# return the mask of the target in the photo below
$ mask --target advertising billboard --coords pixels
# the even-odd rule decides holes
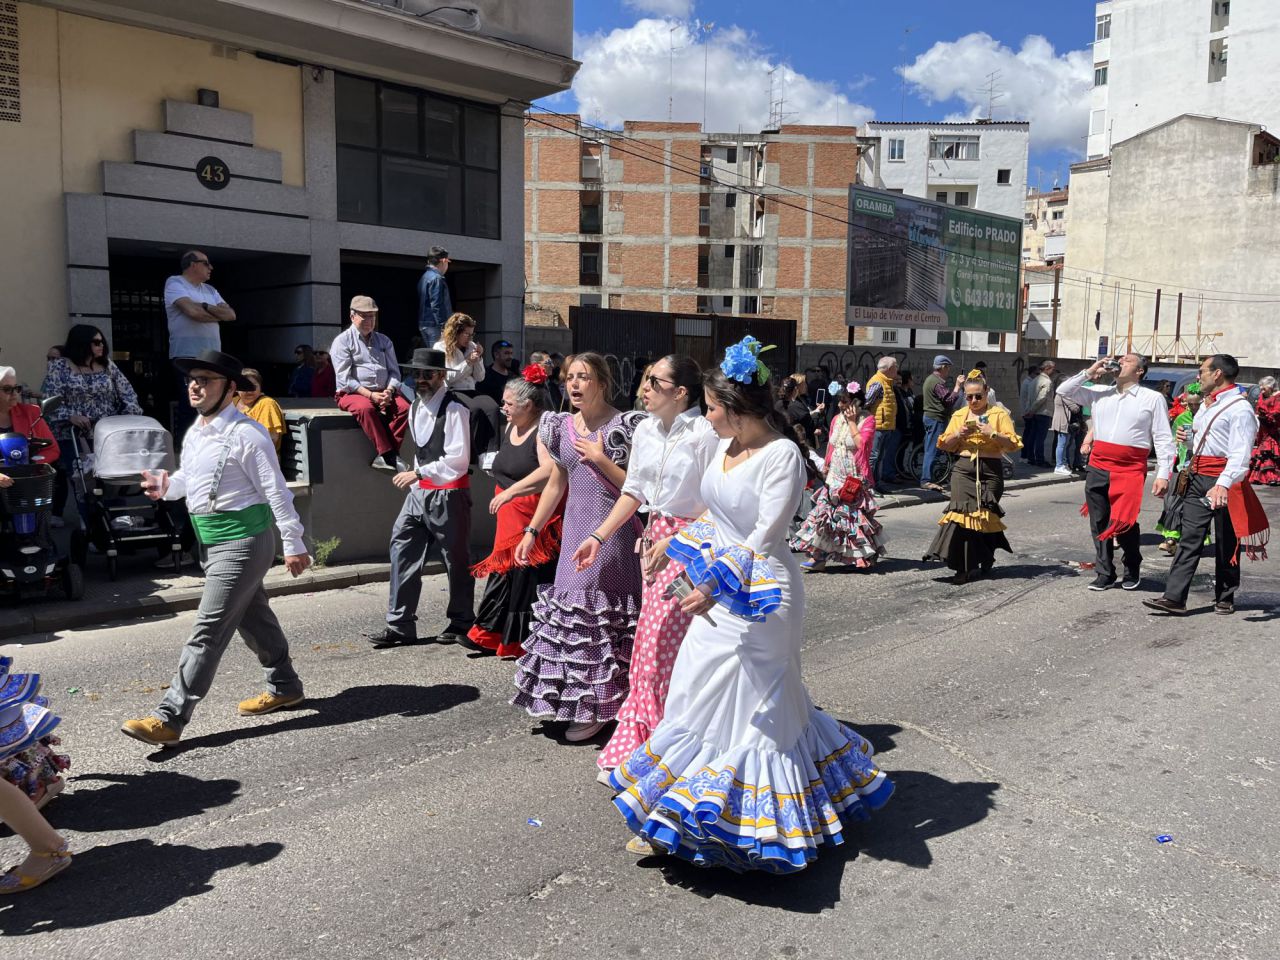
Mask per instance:
[[[848,326],[889,326],[1017,332],[1020,305],[1019,276],[1022,240],[1022,221],[962,207],[957,207],[857,185],[850,186],[846,320]]]

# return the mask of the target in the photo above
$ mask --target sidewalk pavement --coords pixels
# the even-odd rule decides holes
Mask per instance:
[[[101,559],[90,555],[84,597],[79,601],[68,601],[54,590],[48,599],[36,599],[0,607],[0,641],[20,641],[27,636],[144,617],[166,616],[198,608],[204,579],[193,565],[190,573],[175,577],[151,566],[152,556],[142,557],[120,557],[121,575],[116,581],[107,580]],[[282,566],[273,567],[264,581],[269,597],[315,592],[389,580],[390,563],[363,563],[311,569],[298,578],[291,578]],[[905,486],[891,488],[876,496],[880,510],[926,503],[943,503],[948,495],[943,493]],[[1006,492],[1083,479],[1083,474],[1057,476],[1050,470],[1028,467],[1018,460],[1013,478],[1006,481]],[[437,563],[427,565],[426,574],[439,573],[444,568]]]

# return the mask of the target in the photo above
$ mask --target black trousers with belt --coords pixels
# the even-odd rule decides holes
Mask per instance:
[[[1087,469],[1085,485],[1085,497],[1096,554],[1095,570],[1098,576],[1108,579],[1115,579],[1114,546],[1111,536],[1098,541],[1098,536],[1111,524],[1111,507],[1109,498],[1110,472],[1091,465]],[[1116,537],[1121,548],[1126,576],[1133,579],[1138,577],[1142,561],[1140,550],[1140,527],[1136,522],[1130,529]]]
[[[1195,474],[1192,478],[1183,506],[1179,545],[1171,566],[1164,595],[1166,599],[1185,604],[1204,546],[1206,535],[1212,525],[1215,557],[1215,603],[1232,603],[1240,584],[1240,570],[1238,553],[1238,540],[1227,508],[1212,509],[1203,501],[1209,489],[1216,484],[1216,478]]]

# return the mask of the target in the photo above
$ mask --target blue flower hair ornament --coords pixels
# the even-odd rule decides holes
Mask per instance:
[[[758,358],[761,353],[774,349],[774,345],[765,346],[753,336],[748,335],[742,341],[727,348],[721,366],[721,370],[727,378],[743,384],[749,384],[754,376],[760,385],[766,384],[770,376],[770,369]]]

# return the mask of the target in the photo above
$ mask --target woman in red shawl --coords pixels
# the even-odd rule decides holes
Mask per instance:
[[[1268,375],[1259,381],[1259,399],[1256,409],[1259,425],[1252,458],[1249,482],[1255,485],[1280,485],[1280,394],[1277,390],[1277,379]]]
[[[471,570],[475,577],[489,577],[477,614],[477,621],[463,644],[473,649],[492,652],[507,660],[523,655],[522,644],[529,631],[531,611],[539,586],[553,582],[560,545],[562,506],[540,532],[531,551],[528,566],[517,566],[513,554],[531,520],[551,471],[551,462],[540,462],[537,441],[538,422],[551,403],[545,386],[548,376],[542,366],[531,364],[504,387],[502,409],[507,421],[499,450],[490,469],[498,486],[488,509],[498,517],[493,552]]]

